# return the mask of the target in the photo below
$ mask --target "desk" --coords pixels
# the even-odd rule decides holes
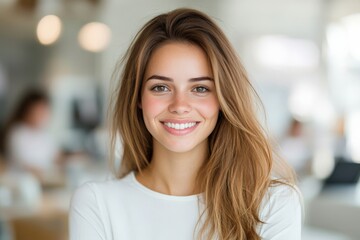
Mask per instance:
[[[306,185],[301,187],[304,191],[306,214],[306,222],[308,225],[340,232],[345,234],[353,239],[360,239],[360,228],[359,224],[360,214],[360,185],[345,185],[329,186],[323,189],[319,188],[318,189],[319,183],[312,182],[316,185]],[[306,195],[308,188],[318,188],[317,194],[310,197]]]
[[[40,183],[29,173],[15,169],[7,169],[0,172],[0,192],[3,183],[3,196],[9,196],[0,202],[0,236],[1,234],[1,223],[5,222],[12,227],[16,240],[31,240],[33,239],[40,240],[44,239],[49,240],[60,240],[67,239],[68,232],[67,229],[67,222],[70,200],[74,189],[85,182],[93,180],[103,180],[108,178],[108,172],[102,161],[73,160],[67,163],[64,172],[60,171],[49,172],[43,179],[41,188]],[[0,194],[0,201],[2,199]]]
[[[70,191],[62,190],[52,190],[50,191],[45,191],[38,208],[20,207],[15,207],[15,206],[5,209],[1,209],[0,217],[8,223],[16,240],[26,240],[30,239],[43,240],[67,240],[68,231],[67,226],[68,212],[71,195]]]

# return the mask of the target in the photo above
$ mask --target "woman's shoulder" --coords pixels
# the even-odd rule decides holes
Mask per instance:
[[[129,192],[129,186],[128,182],[131,176],[131,172],[128,175],[120,179],[112,178],[102,181],[96,181],[87,182],[78,187],[74,192],[71,199],[69,215],[70,239],[86,239],[90,235],[99,236],[95,239],[107,239],[107,227],[110,223],[109,221],[111,214],[110,209],[112,210],[119,206],[124,198]],[[118,220],[117,215],[115,215],[115,220]]]
[[[129,184],[128,184],[131,180],[131,176],[132,172],[124,177],[119,179],[114,177],[110,177],[103,181],[89,181],[83,184],[76,188],[72,196],[72,200],[71,201],[72,205],[79,203],[85,203],[83,202],[93,203],[97,202],[102,198],[110,196],[114,196],[114,194],[118,194],[123,195],[124,190],[126,192],[128,188]]]
[[[269,187],[264,197],[261,205],[260,218],[262,222],[259,226],[258,232],[263,239],[286,239],[301,240],[301,228],[303,217],[303,204],[301,192],[295,185],[284,182],[278,182]]]
[[[283,213],[288,214],[291,212],[302,215],[303,211],[303,200],[301,192],[297,186],[293,184],[281,181],[274,181],[268,189],[263,199],[262,204],[262,216],[266,218],[266,215],[272,215],[276,213]]]
[[[301,199],[302,197],[301,193],[298,187],[294,184],[283,181],[280,181],[274,180],[272,184],[269,187],[267,193],[268,197],[270,197],[274,198],[281,197],[290,198]]]

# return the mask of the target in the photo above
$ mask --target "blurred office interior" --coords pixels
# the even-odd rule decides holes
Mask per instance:
[[[0,240],[45,239],[67,239],[67,216],[71,194],[76,187],[89,180],[102,180],[111,177],[107,161],[109,154],[106,114],[114,84],[111,80],[111,74],[118,60],[125,52],[135,34],[144,23],[155,15],[180,7],[196,8],[211,15],[223,29],[235,47],[264,105],[266,116],[259,109],[259,117],[271,136],[275,148],[296,170],[304,197],[305,214],[303,240],[349,240],[360,239],[360,229],[357,222],[360,217],[360,192],[357,184],[360,158],[360,0],[153,0],[0,0],[0,127],[4,128],[22,96],[30,89],[42,89],[48,94],[50,101],[50,119],[46,126],[47,133],[58,147],[60,160],[39,177],[31,172],[21,172],[9,170],[8,159],[1,155],[0,174]],[[116,151],[121,152],[121,144]]]

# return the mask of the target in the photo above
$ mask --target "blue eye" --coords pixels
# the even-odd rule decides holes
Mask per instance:
[[[209,89],[205,87],[201,86],[197,87],[194,88],[195,92],[201,93],[205,93],[209,91]]]
[[[165,86],[163,85],[157,85],[153,87],[152,86],[151,91],[158,92],[165,92],[170,90]]]

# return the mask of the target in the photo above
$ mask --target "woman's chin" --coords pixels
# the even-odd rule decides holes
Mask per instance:
[[[165,147],[168,151],[176,153],[185,153],[189,152],[194,149],[194,146],[169,146]]]
[[[193,142],[188,140],[186,141],[167,141],[161,146],[171,152],[178,153],[185,153],[190,152],[198,148],[202,144],[195,142]]]

